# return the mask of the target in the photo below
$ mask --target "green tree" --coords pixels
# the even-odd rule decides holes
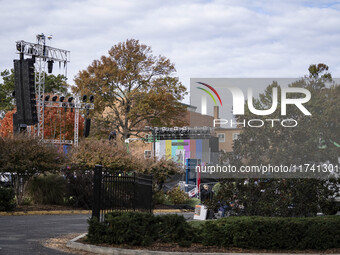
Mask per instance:
[[[12,68],[11,73],[9,70],[5,70],[0,74],[3,81],[3,83],[0,83],[0,118],[2,118],[6,112],[13,109],[14,105],[12,94],[14,90],[14,77],[13,70]]]
[[[6,69],[0,74],[3,81],[0,85],[0,118],[2,118],[6,112],[14,108],[14,100],[12,94],[15,89],[14,76],[14,69],[8,70]],[[68,89],[69,85],[67,83],[67,78],[63,75],[60,74],[56,76],[52,74],[45,74],[45,93],[58,94],[68,96],[69,94]]]
[[[98,60],[94,60],[92,64],[85,70],[79,72],[75,80],[76,85],[73,89],[74,92],[81,94],[92,94],[96,96],[95,105],[95,111],[110,117],[111,129],[115,129],[124,140],[132,135],[139,136],[146,125],[152,126],[169,125],[184,125],[183,116],[185,108],[180,102],[186,93],[186,89],[174,75],[175,71],[175,67],[168,59],[163,56],[154,56],[150,47],[140,43],[138,40],[131,39],[124,42],[119,43],[111,48],[108,56],[103,56]]]
[[[334,195],[339,189],[337,185],[338,183],[336,179],[327,180],[309,179],[224,179],[219,185],[218,190],[215,194],[212,201],[208,201],[208,206],[215,209],[227,205],[230,213],[235,214],[251,216],[263,216],[298,217],[315,216],[318,212],[322,212],[327,215],[334,214],[340,209],[336,204],[334,199]]]
[[[328,66],[323,64],[309,66],[309,75],[291,84],[290,87],[299,87],[308,89],[311,93],[311,100],[303,105],[311,112],[312,116],[306,116],[294,105],[287,105],[287,116],[281,116],[280,91],[280,86],[275,82],[268,86],[264,92],[257,99],[253,99],[254,107],[260,110],[269,109],[272,104],[272,88],[278,88],[278,106],[276,111],[269,116],[260,116],[252,114],[246,106],[245,116],[236,116],[238,122],[253,119],[262,119],[265,124],[262,128],[245,127],[238,140],[234,142],[234,152],[228,157],[232,165],[248,165],[252,166],[267,165],[277,166],[284,165],[288,166],[310,164],[320,165],[324,163],[331,163],[337,166],[340,149],[337,145],[340,141],[339,122],[338,118],[340,107],[339,103],[340,97],[340,86],[334,83],[331,75],[328,71]],[[229,193],[229,197],[223,200],[230,201],[236,193],[240,204],[247,204],[246,210],[247,215],[282,216],[308,216],[315,215],[318,211],[331,212],[330,205],[334,205],[334,199],[339,189],[339,178],[326,180],[331,176],[324,175],[325,179],[295,179],[292,173],[287,173],[284,179],[262,179],[258,181],[254,179],[248,180],[246,186],[243,181],[226,180],[226,190],[235,190]],[[294,119],[299,123],[294,129],[281,126],[279,121],[275,121],[274,127],[265,119]],[[301,95],[293,94],[289,98],[299,97]],[[217,198],[222,202],[222,198]]]
[[[311,93],[311,100],[303,105],[311,112],[312,116],[306,116],[294,105],[287,105],[287,116],[281,116],[281,103],[280,86],[275,82],[266,88],[265,92],[260,95],[258,99],[253,99],[255,108],[258,109],[269,109],[272,104],[272,88],[278,87],[278,106],[275,112],[269,116],[260,116],[252,114],[247,109],[244,116],[236,116],[238,121],[253,119],[262,119],[266,124],[260,128],[245,127],[240,137],[234,144],[234,153],[239,158],[247,159],[248,164],[272,163],[277,165],[284,164],[288,165],[293,164],[297,165],[311,163],[317,164],[329,161],[334,164],[338,163],[339,152],[340,150],[333,142],[340,142],[339,122],[338,118],[340,107],[339,103],[340,97],[340,86],[333,83],[331,75],[327,71],[329,67],[323,64],[318,65],[311,65],[309,68],[310,74],[302,79],[290,85],[292,87],[300,87],[308,89]],[[293,128],[282,127],[279,122],[275,121],[274,127],[265,119],[295,119],[298,123],[297,127]],[[292,93],[291,98],[301,96]],[[331,85],[326,86],[328,81]]]

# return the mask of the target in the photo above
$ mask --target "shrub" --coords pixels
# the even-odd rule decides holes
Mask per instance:
[[[187,194],[177,186],[168,192],[168,196],[170,201],[174,204],[185,204],[186,202],[189,198]]]
[[[91,173],[85,173],[84,171],[80,171],[70,172],[70,171],[66,173],[66,179],[68,183],[66,191],[66,204],[76,207],[80,207],[86,209],[92,209],[93,195],[92,185],[93,177]]]
[[[166,196],[164,192],[161,190],[159,191],[154,193],[153,196],[153,201],[155,205],[162,204],[164,204],[166,200]]]
[[[182,246],[187,246],[189,241],[190,243],[195,240],[195,233],[194,229],[190,226],[183,216],[174,214],[170,214],[164,215],[155,216],[158,224],[157,231],[158,229],[158,237],[159,241],[164,242],[176,242]]]
[[[213,189],[217,191],[214,196],[212,201],[208,206],[212,209],[216,209],[222,205],[236,204],[230,209],[234,213],[249,216],[266,216],[275,217],[279,216],[286,217],[314,217],[321,209],[324,214],[335,214],[337,209],[334,199],[339,190],[339,179],[328,180],[308,179],[263,179],[259,180],[253,179],[248,180],[242,179],[223,179],[220,184],[216,185]]]
[[[199,227],[201,235],[200,239],[204,245],[216,245],[228,247],[232,247],[258,249],[296,249],[300,250],[309,249],[315,249],[319,250],[340,247],[340,217],[334,216],[326,216],[328,217],[294,218],[249,217],[231,217],[225,218],[215,221],[210,221],[206,222]]]
[[[196,198],[191,198],[187,200],[186,203],[188,205],[194,208],[195,208],[195,206],[200,204],[201,200],[200,202],[200,199]]]
[[[333,199],[329,199],[329,200],[322,201],[324,202],[320,204],[320,208],[322,212],[326,215],[333,215],[340,211],[340,204],[338,203]]]
[[[175,215],[164,215],[154,216],[153,214],[137,212],[114,212],[106,214],[103,224],[96,219],[89,220],[88,240],[93,243],[125,244],[145,246],[150,245],[155,241],[170,242],[176,242],[184,246],[189,246],[194,239],[195,241],[195,231],[185,220],[183,216]]]
[[[21,203],[21,205],[27,205],[25,206],[31,205],[33,201],[32,200],[29,196],[23,196]]]
[[[36,203],[41,204],[64,204],[64,198],[66,187],[66,180],[61,176],[54,174],[48,174],[46,175],[40,175],[32,179],[28,185],[28,189],[31,196]]]
[[[135,212],[123,213],[125,212],[114,212],[106,215],[105,220],[102,224],[95,219],[89,220],[89,229],[88,238],[90,242],[95,243],[125,244],[136,245],[151,245],[153,242],[158,241],[171,243],[175,242],[182,246],[190,246],[192,242],[201,242],[206,245],[255,249],[270,249],[303,250],[310,249],[321,250],[335,248],[340,248],[340,217],[336,216],[313,217],[303,218],[265,217],[230,217],[212,221],[198,222],[186,222],[183,216],[175,215],[163,215],[155,216],[151,214]]]
[[[108,224],[106,239],[106,242],[113,244],[118,244],[125,243],[133,245],[138,245],[145,246],[150,245],[153,241],[155,237],[156,233],[156,222],[155,217],[151,214],[145,213],[141,213],[130,212],[126,213],[112,213],[106,215],[106,221]]]
[[[0,186],[0,211],[11,211],[16,207],[15,194],[14,189],[12,188],[5,188]]]

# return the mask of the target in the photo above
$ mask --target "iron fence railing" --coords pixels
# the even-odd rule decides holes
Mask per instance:
[[[143,211],[152,212],[152,176],[133,172],[132,173],[118,172],[113,173],[106,171],[99,165],[97,165],[94,170],[93,187],[93,202],[92,217],[96,217],[101,220],[103,220],[105,214],[112,211]]]

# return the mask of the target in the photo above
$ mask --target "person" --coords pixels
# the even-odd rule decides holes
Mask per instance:
[[[206,183],[205,185],[204,183],[203,188],[201,191],[201,202],[204,203],[206,201],[211,199],[211,191],[209,191],[209,187]]]
[[[201,191],[201,203],[203,204],[210,201],[211,200],[213,196],[213,192],[209,190],[209,187],[206,183],[205,185],[204,183],[203,188]],[[207,215],[207,219],[212,219],[214,218],[214,214],[213,210],[209,209]]]

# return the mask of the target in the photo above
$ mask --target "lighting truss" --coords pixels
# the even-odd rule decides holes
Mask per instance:
[[[84,109],[90,109],[88,110],[94,109],[94,104],[92,103],[77,103],[61,102],[45,101],[44,103],[45,107],[63,108]]]
[[[44,107],[59,108],[68,109],[66,108],[75,109],[74,124],[74,139],[73,141],[69,140],[63,140],[51,139],[53,140],[44,139],[44,142],[48,143],[61,144],[73,144],[78,147],[79,135],[79,118],[80,110],[90,110],[94,109],[94,105],[95,104],[91,103],[80,102],[79,98],[75,98],[75,102],[61,102],[47,101],[43,101]]]
[[[38,43],[34,43],[28,42],[22,40],[16,42],[17,51],[18,53],[22,53],[27,56],[33,56],[37,57],[46,58],[46,62],[48,60],[52,60],[58,62],[69,62],[70,58],[70,51],[65,50],[52,47],[45,45],[40,43],[41,40],[38,40]],[[39,39],[40,38],[44,38],[40,35]],[[45,41],[42,42],[45,43]]]
[[[208,139],[212,137],[213,135],[214,129],[211,127],[159,127],[155,127],[148,130],[153,130],[152,134],[150,134],[146,135],[145,140],[148,142],[153,142],[153,133],[155,136],[156,140],[168,140],[189,139]]]
[[[70,140],[66,140],[50,139],[44,139],[43,142],[48,143],[57,144],[61,144],[70,145],[74,144],[74,141]]]

